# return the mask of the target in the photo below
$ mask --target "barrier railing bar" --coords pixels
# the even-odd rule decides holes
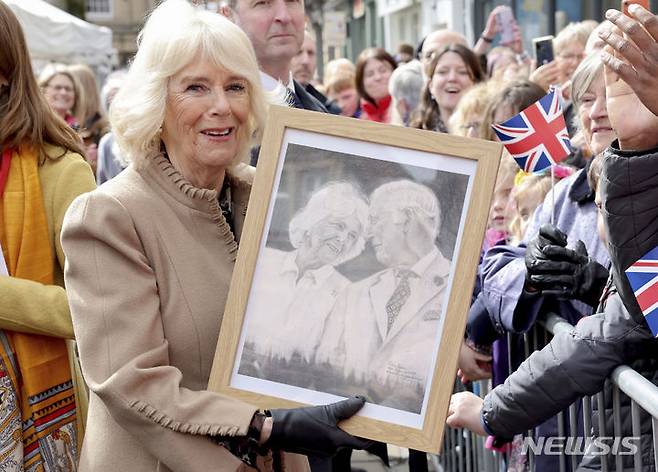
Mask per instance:
[[[651,382],[636,371],[627,366],[619,366],[611,373],[611,379],[623,392],[634,400],[646,411],[654,418],[658,418],[658,387]]]
[[[472,463],[473,459],[472,454],[473,453],[472,449],[472,435],[468,433],[465,434],[467,434],[465,443],[466,453],[466,471],[468,472],[472,472],[473,468],[472,467]]]
[[[654,464],[658,464],[658,419],[654,417],[652,419],[653,445],[654,459]]]
[[[586,396],[582,398],[583,413],[582,411],[583,417],[583,428],[585,437],[589,437],[592,433],[591,414],[592,416],[591,397]]]
[[[640,374],[628,366],[623,365],[618,367],[612,372],[611,377],[612,382],[616,385],[627,395],[634,400],[646,411],[654,418],[658,418],[658,387]],[[549,314],[546,319],[540,322],[549,331],[555,334],[559,332],[567,331],[573,329],[573,326],[565,320],[554,314]]]
[[[458,463],[458,468],[459,472],[464,472],[465,465],[464,462],[465,447],[464,446],[464,434],[463,430],[456,430],[457,437],[458,451],[458,455],[457,459]]]
[[[614,436],[617,437],[622,434],[621,421],[620,394],[620,390],[617,385],[613,385],[613,418]],[[616,453],[615,458],[616,472],[623,472],[623,457]]]
[[[637,403],[633,400],[631,400],[631,415],[632,429],[633,437],[641,437],[640,418],[640,409]],[[641,456],[640,447],[638,449],[635,453],[633,458],[634,462],[634,472],[642,472],[642,460]]]
[[[599,434],[602,438],[607,436],[607,430],[605,422],[605,415],[599,413],[598,418]],[[605,396],[603,390],[602,390],[596,394],[598,407],[600,412],[605,406]],[[608,472],[608,459],[609,453],[607,455],[601,458],[602,472]]]
[[[569,425],[570,429],[569,433],[569,437],[573,438],[574,444],[579,434],[577,426],[577,412],[576,403],[569,406]],[[571,470],[575,471],[577,467],[579,460],[579,456],[575,453],[570,454],[571,466]]]
[[[557,417],[558,437],[563,438],[565,437],[565,425],[564,412],[558,412]],[[566,472],[566,457],[564,453],[558,457],[559,465],[559,472]]]

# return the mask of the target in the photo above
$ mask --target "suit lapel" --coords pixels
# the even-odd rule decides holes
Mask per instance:
[[[413,285],[412,291],[409,299],[402,309],[391,329],[386,341],[390,340],[402,330],[407,324],[418,316],[424,316],[425,305],[444,290],[447,284],[448,280],[450,266],[448,261],[439,253],[432,261],[428,268]],[[440,305],[435,310],[441,310]]]
[[[294,88],[297,99],[300,103],[296,104],[296,108],[300,108],[313,111],[317,111],[321,112],[328,113],[324,105],[320,103],[317,99],[308,93],[297,81],[293,81]]]
[[[369,290],[370,302],[375,318],[380,335],[382,340],[386,339],[387,332],[388,316],[386,310],[386,305],[395,287],[394,278],[392,270],[386,270],[381,273],[376,281],[371,285]]]

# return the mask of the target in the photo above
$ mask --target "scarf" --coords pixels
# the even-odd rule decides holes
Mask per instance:
[[[75,471],[77,462],[76,409],[73,385],[65,341],[59,338],[0,330],[0,394],[4,411],[0,411],[0,471],[12,463],[22,463],[25,470]],[[50,285],[54,283],[53,255],[49,241],[47,220],[38,172],[38,158],[33,149],[23,147],[18,150],[5,150],[2,154],[2,168],[10,167],[0,199],[0,233],[4,255],[10,276]]]
[[[364,99],[361,100],[362,118],[372,121],[386,123],[390,122],[390,108],[392,97],[389,95],[377,101],[376,105]]]

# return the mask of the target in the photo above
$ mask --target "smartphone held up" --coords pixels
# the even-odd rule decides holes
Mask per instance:
[[[621,3],[621,10],[625,15],[630,16],[629,14],[628,7],[632,4],[637,4],[650,11],[650,9],[649,0],[622,0]]]
[[[554,60],[553,41],[554,37],[551,35],[547,35],[549,36],[544,36],[533,39],[533,45],[537,67],[543,65],[553,61]]]

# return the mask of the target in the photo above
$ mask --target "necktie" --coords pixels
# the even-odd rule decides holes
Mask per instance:
[[[287,89],[287,102],[295,108],[301,109],[305,109],[301,101],[298,96],[293,90],[289,89]]]
[[[390,330],[401,310],[401,309],[408,299],[411,293],[410,288],[409,279],[413,274],[413,272],[409,270],[400,270],[399,275],[400,281],[386,304],[387,320],[387,334]]]

